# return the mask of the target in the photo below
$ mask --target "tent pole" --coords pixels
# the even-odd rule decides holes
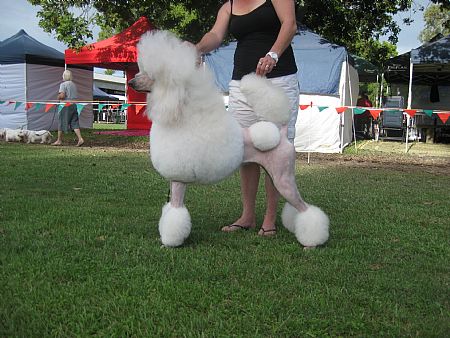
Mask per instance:
[[[349,81],[349,90],[350,102],[350,106],[354,107],[353,101],[352,84],[350,74],[350,70],[348,62],[348,54],[347,57],[347,74]],[[357,148],[355,124],[354,117],[354,110],[352,107],[351,111],[352,115],[352,126],[354,141],[355,149],[356,154],[358,150]],[[345,114],[345,112],[342,113]],[[345,106],[345,101],[344,104]]]
[[[344,129],[344,125],[345,121],[342,115],[345,113],[341,113],[340,116],[340,152],[342,155],[343,151],[343,147],[344,135],[343,136]],[[341,106],[345,105],[346,99],[347,79],[344,79],[344,81],[342,89],[343,94],[341,98]],[[345,64],[345,68],[346,76],[348,76],[349,72],[349,60],[348,55],[347,53]],[[350,83],[350,79],[348,79],[349,84]]]
[[[376,96],[375,103],[377,104],[379,100],[380,85],[379,82],[379,74],[377,74],[376,79],[377,87]]]
[[[412,90],[413,72],[413,68],[412,57],[410,60],[410,69],[409,80],[408,99],[407,108],[410,109],[411,109],[412,103]],[[407,114],[406,131],[405,154],[406,153],[408,152],[408,148],[409,130],[410,118],[409,114]]]
[[[380,90],[378,106],[380,109],[382,106],[383,93],[384,87],[384,73],[382,73],[381,80]]]

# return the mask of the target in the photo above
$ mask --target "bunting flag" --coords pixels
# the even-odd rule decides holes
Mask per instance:
[[[8,105],[15,103],[15,101],[9,100],[7,104]]]
[[[71,102],[67,102],[63,105],[66,107],[68,107],[72,105],[72,103]]]
[[[432,117],[433,111],[434,110],[423,110],[423,111],[428,117]]]
[[[98,104],[98,110],[100,113],[103,109],[105,105],[106,104]]]
[[[340,114],[346,111],[348,107],[344,106],[342,107],[337,107],[335,108],[337,113]]]
[[[58,113],[62,112],[61,111],[65,106],[65,104],[59,104],[58,103],[57,108]]]
[[[142,113],[145,112],[145,109],[142,109],[146,107],[146,105],[142,104],[136,104],[136,115],[140,114],[142,111]]]
[[[359,108],[357,107],[353,109],[354,114],[356,115],[360,115],[365,113],[366,111],[367,110],[363,108]]]
[[[2,100],[1,99],[0,104],[4,104],[6,102]]]
[[[86,105],[87,104],[77,103],[76,106],[78,115],[80,115],[82,111]]]
[[[437,114],[440,119],[444,124],[446,123],[450,116],[450,112],[445,112],[447,113],[437,113]]]
[[[110,108],[112,109],[116,109],[121,105],[119,104],[114,104],[113,106],[112,104]]]
[[[43,104],[41,103],[36,103],[34,104],[36,111],[39,111],[41,108]]]
[[[43,111],[47,112],[56,105],[54,104],[49,103],[45,104],[45,110]]]
[[[382,109],[367,109],[371,115],[374,119],[377,119],[380,114],[382,111]]]
[[[324,106],[318,106],[319,111],[321,112],[326,109],[330,107]]]
[[[407,113],[410,117],[414,117],[415,113],[416,115],[417,110],[413,109],[404,109],[403,111]]]
[[[123,113],[124,110],[130,106],[130,104],[122,104],[121,109],[120,109]]]
[[[15,110],[21,105],[22,105],[23,102],[16,101],[15,104],[14,110]]]
[[[26,102],[26,105],[25,103],[26,110],[29,110],[33,105],[34,104],[30,102]]]

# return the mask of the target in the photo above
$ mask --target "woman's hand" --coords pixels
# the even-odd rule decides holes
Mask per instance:
[[[201,65],[203,62],[203,56],[198,50],[196,45],[188,41],[183,41],[183,44],[192,48],[196,49],[197,53],[196,65],[197,67]]]
[[[276,62],[271,56],[267,55],[262,58],[260,58],[256,68],[256,74],[260,76],[265,76],[272,71],[275,66],[276,66]]]

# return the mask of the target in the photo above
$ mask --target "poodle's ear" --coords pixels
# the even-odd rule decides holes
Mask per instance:
[[[150,108],[148,111],[149,118],[154,121],[163,125],[172,125],[177,123],[182,120],[182,113],[186,98],[186,87],[178,85],[176,86],[170,85],[160,86],[162,85],[156,87],[149,97],[150,104]]]

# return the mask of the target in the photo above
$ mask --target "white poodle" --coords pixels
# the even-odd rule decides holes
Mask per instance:
[[[253,162],[262,165],[271,177],[276,188],[287,201],[282,214],[283,225],[290,231],[294,233],[299,242],[306,247],[313,247],[325,243],[329,236],[329,220],[326,214],[317,207],[309,205],[302,200],[295,183],[295,149],[286,137],[289,114],[288,99],[281,89],[273,86],[270,81],[254,74],[245,76],[241,82],[241,89],[250,104],[263,121],[243,129],[225,108],[222,95],[215,85],[213,77],[209,70],[196,66],[197,52],[193,46],[183,42],[167,31],[153,31],[143,35],[138,45],[138,55],[139,73],[128,84],[136,90],[149,93],[147,97],[147,113],[153,122],[150,139],[150,154],[153,165],[160,174],[171,182],[171,193],[170,202],[163,207],[159,225],[161,240],[164,245],[172,247],[180,246],[189,235],[191,230],[191,221],[189,213],[184,204],[184,194],[188,183],[214,183],[229,176],[244,163]]]

